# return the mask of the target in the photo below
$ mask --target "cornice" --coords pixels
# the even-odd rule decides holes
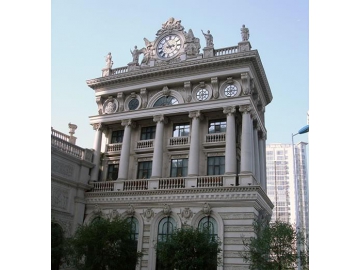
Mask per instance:
[[[123,82],[136,81],[146,78],[157,77],[174,74],[178,75],[182,73],[199,71],[203,72],[207,69],[212,68],[228,67],[232,65],[236,65],[248,62],[252,63],[255,70],[260,80],[261,87],[264,89],[264,94],[267,104],[271,102],[272,98],[271,92],[261,60],[257,50],[249,51],[214,57],[181,62],[165,65],[150,67],[110,76],[87,80],[87,85],[93,89],[118,84]]]

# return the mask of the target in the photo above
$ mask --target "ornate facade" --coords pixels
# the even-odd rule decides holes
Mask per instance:
[[[241,259],[239,251],[243,249],[242,240],[254,235],[251,222],[257,218],[265,218],[271,215],[273,206],[266,193],[266,147],[265,106],[272,101],[272,95],[258,51],[251,49],[248,31],[244,34],[237,33],[242,39],[237,45],[215,50],[216,39],[207,31],[204,35],[206,45],[201,53],[200,39],[195,37],[192,30],[185,31],[180,20],[169,18],[157,32],[153,41],[144,38],[145,47],[139,50],[137,46],[128,54],[132,61],[127,66],[112,69],[111,52],[102,71],[102,77],[88,80],[87,85],[94,90],[99,115],[89,117],[95,131],[94,150],[94,168],[91,172],[91,190],[85,194],[86,205],[85,224],[100,216],[109,217],[117,215],[133,219],[139,249],[145,254],[136,269],[160,269],[156,259],[154,245],[173,229],[185,226],[208,227],[221,239],[223,264],[217,269],[248,269],[248,265]]]

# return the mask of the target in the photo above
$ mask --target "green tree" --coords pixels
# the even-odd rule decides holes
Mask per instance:
[[[197,269],[216,269],[217,265],[221,265],[221,258],[219,255],[221,251],[220,247],[221,243],[218,238],[213,236],[206,230],[202,231],[191,227],[185,227],[187,228],[176,229],[172,235],[166,241],[157,243],[156,248],[158,259],[165,268],[166,269],[188,270]]]
[[[60,225],[54,222],[51,222],[51,269],[54,270],[58,270],[62,261],[64,254],[64,234],[62,229]]]
[[[298,257],[296,244],[298,240],[303,248],[300,254],[302,269],[308,269],[308,248],[304,248],[305,244],[304,237],[300,234],[297,233],[295,227],[289,223],[278,220],[272,223],[266,222],[254,222],[255,237],[251,237],[249,241],[242,241],[245,247],[245,251],[240,253],[246,262],[250,262],[250,269],[263,270],[272,270],[295,269],[297,266],[297,259]]]
[[[129,269],[134,270],[136,265],[143,254],[137,251],[137,241],[132,238],[132,229],[130,223],[125,219],[117,218],[111,221],[107,219],[100,218],[87,225],[83,225],[78,228],[73,237],[69,238],[67,242],[67,263],[80,270],[100,270]]]

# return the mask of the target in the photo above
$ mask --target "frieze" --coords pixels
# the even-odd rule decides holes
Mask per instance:
[[[68,189],[57,187],[53,185],[52,184],[51,191],[51,204],[52,208],[55,208],[63,210],[67,210],[69,195],[70,190]]]
[[[224,244],[227,245],[243,245],[244,243],[248,243],[251,239],[250,237],[226,237],[224,240]]]
[[[51,167],[51,171],[59,174],[68,178],[71,178],[74,172],[74,166],[69,164],[66,164],[57,160],[52,159]]]
[[[253,213],[219,213],[223,220],[231,220],[248,219],[253,219],[255,218],[255,214]]]

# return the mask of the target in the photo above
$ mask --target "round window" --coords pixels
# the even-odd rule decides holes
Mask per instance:
[[[225,95],[228,97],[232,97],[236,95],[237,93],[237,87],[234,85],[228,85],[225,89]]]
[[[200,101],[206,100],[209,96],[209,91],[206,89],[201,89],[199,90],[198,90],[196,94],[196,98]]]
[[[139,100],[135,98],[131,100],[130,101],[128,105],[130,110],[136,110],[138,108],[139,104]]]

